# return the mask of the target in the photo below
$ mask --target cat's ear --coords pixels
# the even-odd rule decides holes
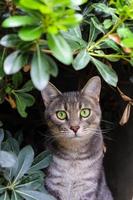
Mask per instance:
[[[41,91],[42,97],[44,101],[45,106],[47,106],[49,103],[51,101],[56,97],[60,95],[61,95],[61,93],[53,84],[49,82],[47,86],[46,86],[44,90]]]
[[[82,94],[86,95],[86,96],[90,94],[92,96],[94,96],[99,102],[99,98],[101,89],[101,80],[99,76],[95,76],[93,77],[89,80],[81,91]]]

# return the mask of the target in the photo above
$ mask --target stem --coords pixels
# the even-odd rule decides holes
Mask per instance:
[[[90,51],[89,55],[97,57],[108,58],[108,57],[113,58],[122,58],[123,59],[130,58],[130,55],[114,54],[105,54],[107,55],[102,54],[98,54],[92,53]]]
[[[122,19],[119,19],[117,22],[112,28],[109,32],[102,37],[94,44],[87,49],[89,51],[87,52],[93,51],[93,49],[97,46],[107,38],[108,38],[109,35],[115,31],[120,24],[122,24],[125,19],[126,18]]]
[[[128,62],[130,62],[130,59],[127,58],[130,58],[130,55],[126,55],[116,54],[105,54],[107,55],[101,54],[97,54],[89,52],[89,55],[96,57],[108,59],[109,58],[114,58],[118,59],[116,58],[122,59]]]

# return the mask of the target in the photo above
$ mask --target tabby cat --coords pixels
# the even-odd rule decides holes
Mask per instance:
[[[105,179],[103,167],[103,139],[100,127],[101,113],[99,102],[99,98],[101,86],[101,82],[99,77],[95,76],[89,80],[83,89],[79,92],[73,92],[61,93],[55,86],[50,83],[48,85],[42,92],[42,96],[46,107],[45,116],[50,132],[49,134],[54,141],[52,144],[53,160],[48,170],[48,174],[46,178],[46,187],[49,192],[58,200],[113,200],[111,193],[108,188]]]

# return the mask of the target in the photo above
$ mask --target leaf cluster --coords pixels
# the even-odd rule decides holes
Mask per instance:
[[[34,96],[31,94],[30,93],[34,88],[33,84],[31,80],[24,82],[24,73],[20,72],[16,73],[15,74],[11,76],[7,76],[2,70],[0,73],[0,104],[1,104],[5,101],[7,101],[13,109],[17,109],[17,110],[22,117],[26,117],[27,115],[27,111],[26,109],[34,104],[35,100]],[[15,67],[15,64],[13,63],[12,62],[8,56],[10,64],[14,67]]]
[[[3,30],[9,29],[11,33],[3,35],[0,41],[1,47],[2,49],[0,71],[0,79],[4,81],[3,85],[6,85],[6,93],[14,99],[19,112],[24,118],[26,115],[26,107],[33,105],[34,100],[27,91],[22,93],[21,87],[23,88],[22,83],[16,90],[13,86],[11,91],[8,83],[5,84],[5,76],[14,77],[14,75],[19,76],[25,66],[29,66],[28,72],[34,85],[38,90],[42,90],[46,87],[51,75],[57,78],[58,72],[57,60],[66,65],[72,64],[72,67],[76,70],[80,70],[88,66],[89,63],[93,64],[97,69],[100,74],[107,83],[115,87],[118,81],[118,77],[113,67],[113,63],[123,60],[133,66],[133,18],[133,8],[132,0],[111,0],[103,3],[102,1],[96,3],[83,0],[76,1],[72,0],[67,0],[63,1],[59,0],[54,0],[50,1],[46,0],[26,0],[14,0],[13,3],[15,10],[11,12],[11,16],[6,18],[3,22],[2,25]],[[83,8],[81,10],[81,5],[86,2],[87,2]],[[3,96],[3,89],[0,95]],[[19,102],[25,102],[21,104],[21,106]],[[86,31],[86,36],[83,35]]]
[[[4,72],[9,75],[16,73],[22,69],[24,65],[29,64],[27,60],[31,60],[30,64],[31,66],[31,78],[36,88],[40,90],[44,89],[50,78],[50,74],[56,77],[58,72],[58,68],[55,61],[49,55],[45,55],[48,53],[52,54],[58,60],[67,65],[72,63],[73,52],[68,43],[62,35],[62,31],[66,31],[75,26],[79,24],[82,20],[82,14],[78,12],[80,11],[79,5],[83,4],[87,0],[81,0],[77,2],[70,0],[60,1],[62,0],[51,0],[53,1],[41,0],[38,1],[34,0],[28,0],[26,1],[22,0],[14,1],[16,10],[14,11],[13,15],[4,20],[2,24],[2,28],[12,28],[12,33],[8,34],[1,38],[0,44],[4,47],[14,49],[5,59],[3,63]]]
[[[48,194],[45,189],[43,185],[44,185],[44,178],[45,174],[44,173],[41,169],[48,167],[49,164],[52,158],[48,151],[45,151],[40,154],[34,158],[34,151],[31,146],[26,146],[20,150],[19,142],[14,138],[13,139],[11,135],[8,131],[7,138],[6,136],[4,140],[4,132],[1,128],[0,133],[0,144],[1,148],[0,153],[0,200],[50,200],[54,200],[55,198]]]

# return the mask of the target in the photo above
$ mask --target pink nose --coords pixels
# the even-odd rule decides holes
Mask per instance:
[[[75,132],[73,133],[77,133],[77,132],[80,127],[81,126],[72,126],[69,128]]]

